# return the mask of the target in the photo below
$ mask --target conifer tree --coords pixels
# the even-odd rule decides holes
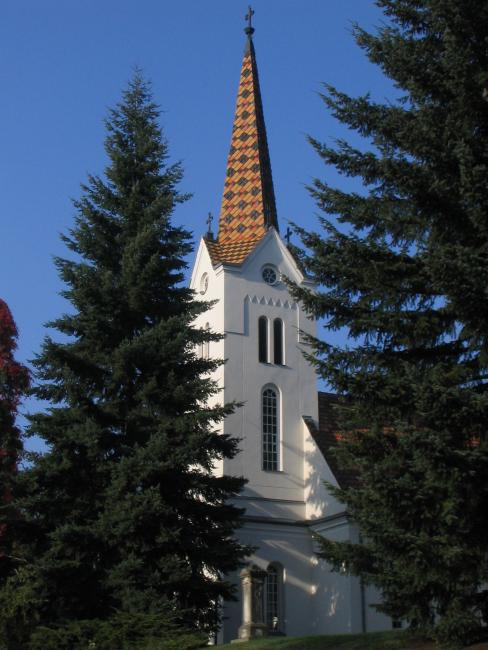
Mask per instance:
[[[16,341],[18,334],[14,320],[7,304],[0,298],[0,585],[11,573],[16,564],[13,554],[15,543],[13,532],[17,515],[12,504],[13,488],[18,461],[22,450],[20,432],[15,422],[20,399],[27,391],[29,380],[27,369],[14,359],[14,353],[17,347]]]
[[[212,474],[215,463],[237,453],[236,440],[216,433],[216,427],[234,405],[205,406],[218,391],[209,374],[221,361],[197,357],[198,344],[220,337],[192,326],[197,315],[208,308],[184,284],[185,257],[192,250],[189,233],[172,222],[174,207],[186,197],[177,190],[183,173],[179,164],[168,165],[168,147],[158,124],[159,110],[152,101],[149,85],[136,73],[120,103],[109,113],[105,146],[109,161],[104,177],[90,176],[76,205],[77,213],[74,228],[63,239],[73,254],[70,259],[56,259],[70,309],[50,325],[63,337],[59,340],[47,337],[35,364],[40,382],[33,393],[50,404],[48,411],[32,415],[30,433],[40,436],[49,448],[23,476],[26,555],[33,572],[34,592],[40,604],[35,611],[39,625],[53,625],[71,620],[108,619],[115,611],[154,614],[168,611],[188,626],[211,630],[217,623],[216,603],[231,596],[232,588],[223,575],[236,568],[246,551],[232,535],[242,512],[227,502],[243,485],[242,479]]]
[[[323,556],[337,569],[342,567],[379,587],[383,594],[382,611],[413,626],[434,629],[438,639],[466,641],[480,636],[488,620],[488,258],[488,3],[477,0],[376,0],[388,21],[372,34],[356,26],[355,38],[368,57],[393,81],[401,96],[388,103],[378,103],[369,96],[351,97],[328,85],[322,99],[336,118],[365,138],[365,147],[358,150],[343,140],[330,145],[311,138],[319,157],[344,175],[362,180],[364,192],[347,192],[317,179],[310,190],[323,212],[323,233],[301,233],[309,254],[302,253],[303,263],[320,286],[317,294],[294,290],[316,317],[324,317],[331,330],[346,329],[349,343],[337,346],[315,339],[313,360],[320,374],[344,399],[338,415],[345,435],[337,453],[342,463],[358,472],[358,485],[335,491],[362,532],[364,544],[322,542]]]

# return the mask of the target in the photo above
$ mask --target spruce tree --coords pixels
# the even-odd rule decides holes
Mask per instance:
[[[27,369],[14,358],[14,353],[17,347],[17,328],[8,305],[0,298],[0,586],[12,572],[17,564],[15,556],[15,523],[18,515],[12,503],[13,497],[13,490],[18,463],[22,450],[22,444],[19,429],[16,425],[16,416],[20,400],[28,388],[29,378]]]
[[[215,433],[218,424],[234,405],[206,405],[218,392],[209,374],[222,362],[197,356],[199,343],[218,340],[218,335],[193,327],[196,316],[209,308],[184,285],[185,258],[192,249],[189,232],[171,222],[175,206],[186,198],[177,188],[183,174],[179,164],[168,165],[168,147],[158,125],[159,111],[141,74],[136,74],[119,104],[109,113],[105,146],[109,161],[103,178],[91,175],[76,206],[77,214],[73,229],[63,238],[72,256],[56,260],[70,310],[49,325],[58,333],[57,340],[47,337],[35,365],[40,380],[33,393],[40,399],[49,401],[49,409],[31,416],[30,434],[40,436],[49,448],[23,476],[26,556],[34,575],[29,578],[40,603],[35,612],[39,624],[52,625],[80,619],[108,619],[116,611],[138,614],[176,613],[183,624],[202,629],[216,628],[218,599],[233,596],[224,574],[236,568],[246,551],[232,535],[242,512],[227,502],[242,488],[243,479],[213,474],[214,464],[237,453],[236,439]]]
[[[326,318],[326,327],[347,332],[348,342],[340,346],[315,339],[313,360],[320,375],[344,398],[338,413],[344,439],[337,452],[342,463],[358,472],[357,485],[335,491],[362,532],[364,544],[322,542],[322,554],[336,569],[343,568],[380,588],[383,595],[381,610],[416,627],[433,629],[438,639],[467,641],[481,636],[488,621],[488,196],[488,3],[477,0],[378,0],[387,21],[372,34],[355,26],[355,38],[368,57],[393,81],[400,96],[381,104],[369,96],[351,97],[328,85],[322,99],[335,118],[364,137],[365,146],[359,150],[343,140],[330,144],[310,139],[324,163],[362,182],[364,191],[344,191],[317,178],[310,189],[323,213],[321,233],[301,233],[308,254],[302,253],[303,264],[318,284],[317,294],[294,290],[314,316]]]

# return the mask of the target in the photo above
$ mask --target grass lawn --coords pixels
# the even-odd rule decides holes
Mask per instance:
[[[271,638],[244,643],[221,646],[235,650],[434,650],[434,644],[410,635],[403,631],[385,632],[354,635],[349,634],[328,636],[290,637]]]
[[[218,647],[236,650],[440,650],[438,646],[422,637],[413,635],[407,631],[392,631],[363,634],[347,634],[320,636],[268,638],[245,643],[228,644]],[[463,648],[462,650],[488,650],[488,641]],[[451,650],[459,650],[459,646],[452,646]]]

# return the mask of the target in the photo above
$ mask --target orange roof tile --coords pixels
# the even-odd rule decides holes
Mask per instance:
[[[241,241],[236,241],[224,243],[209,239],[207,236],[204,240],[206,244],[212,263],[215,266],[222,263],[227,264],[234,264],[238,265],[242,264],[258,242],[260,239],[252,239]]]

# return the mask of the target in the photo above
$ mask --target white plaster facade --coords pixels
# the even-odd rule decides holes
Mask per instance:
[[[252,37],[254,31],[249,11],[245,46],[217,235],[215,239],[207,235],[200,242],[191,278],[191,288],[214,305],[198,318],[196,325],[225,335],[203,352],[226,361],[213,376],[221,390],[213,399],[243,404],[221,424],[221,431],[239,439],[241,451],[235,458],[221,462],[214,472],[245,477],[249,481],[235,503],[245,509],[245,524],[237,533],[242,542],[257,549],[249,559],[248,586],[253,572],[258,577],[261,569],[267,572],[268,611],[274,615],[265,623],[290,636],[368,631],[391,627],[391,621],[369,607],[376,595],[362,588],[359,580],[332,571],[314,552],[314,532],[335,540],[357,540],[359,534],[347,519],[343,506],[324,487],[323,480],[337,485],[336,477],[343,478],[331,459],[326,442],[330,431],[324,424],[330,412],[330,395],[317,393],[315,372],[303,355],[306,344],[303,333],[315,335],[316,325],[290,295],[282,276],[313,290],[313,286],[300,270],[294,258],[278,234],[278,223],[256,58]],[[242,602],[238,601],[223,604],[223,625],[218,642],[227,642],[237,638],[242,619]],[[283,335],[282,355],[274,356],[275,318]],[[259,327],[259,318],[267,318],[268,355],[262,354],[263,329]],[[268,266],[275,270],[277,282],[267,282],[262,270]],[[272,451],[263,452],[263,439],[272,440]],[[239,575],[230,576],[236,583],[240,594]],[[273,445],[278,437],[277,453]]]
[[[210,310],[198,318],[197,325],[226,335],[220,342],[210,344],[210,356],[227,360],[216,373],[215,378],[222,390],[218,398],[226,402],[236,400],[244,405],[224,421],[222,430],[240,439],[240,452],[234,459],[226,461],[214,471],[245,477],[249,481],[236,503],[245,509],[245,525],[238,532],[239,540],[258,549],[248,560],[266,571],[272,562],[282,568],[279,609],[279,631],[290,636],[368,631],[391,628],[391,621],[368,607],[376,598],[370,590],[363,589],[358,579],[332,572],[325,562],[318,560],[314,552],[313,531],[335,540],[357,539],[357,531],[347,520],[343,506],[330,495],[323,484],[324,479],[335,484],[336,479],[304,420],[304,416],[318,425],[318,398],[315,372],[303,356],[304,343],[300,331],[315,334],[315,324],[291,297],[284,282],[280,280],[272,286],[263,281],[262,268],[271,264],[281,274],[300,284],[310,286],[275,229],[271,227],[242,265],[212,264],[204,238],[200,243],[191,279],[191,287],[199,294],[204,274],[208,276],[208,287],[202,299],[216,301]],[[262,463],[262,390],[269,385],[276,387],[279,397],[280,462],[278,471],[263,471]],[[284,326],[284,361],[282,365],[260,362],[258,355],[258,320],[260,316],[282,319]],[[219,638],[220,643],[236,639],[241,622],[242,604],[239,600],[223,605],[224,622]],[[238,575],[232,578],[239,585]]]

